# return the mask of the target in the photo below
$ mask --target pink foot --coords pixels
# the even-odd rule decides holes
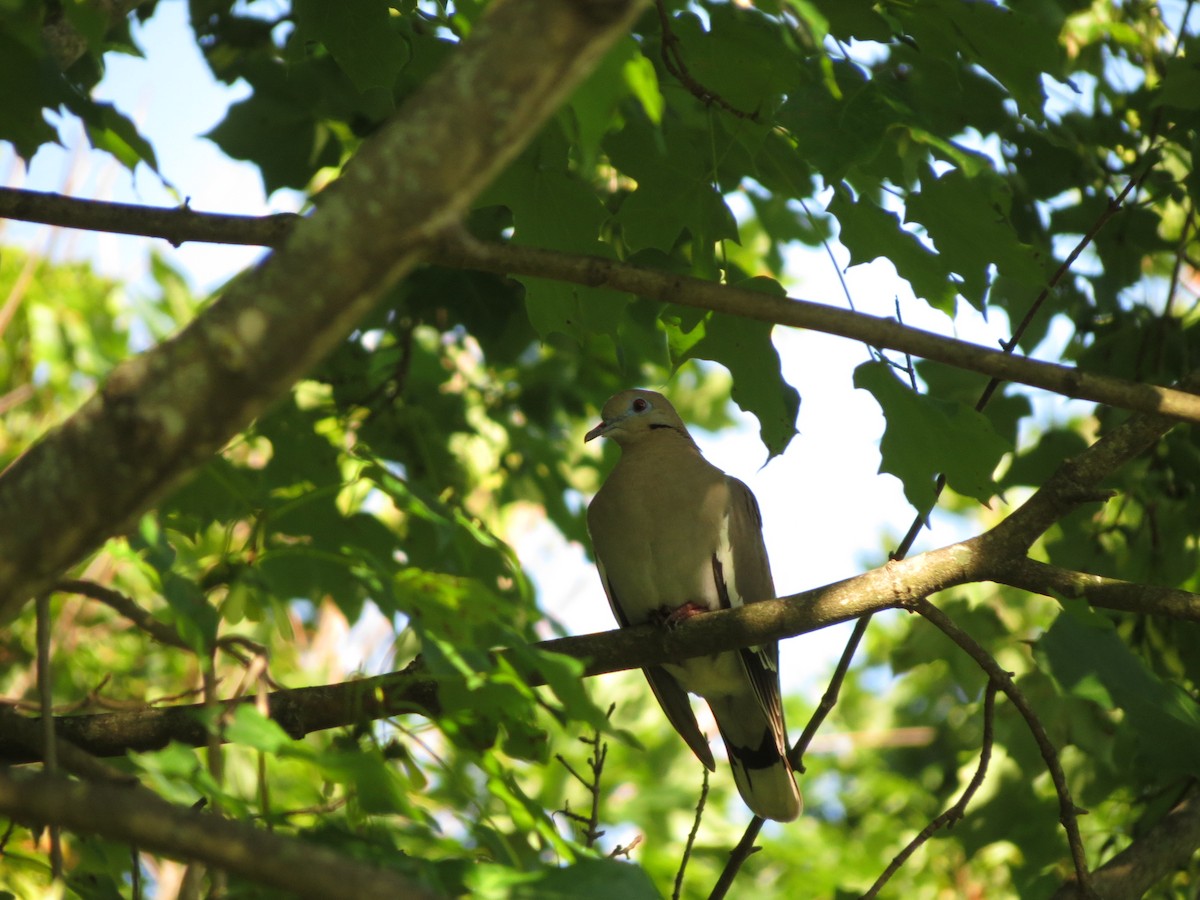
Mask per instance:
[[[669,627],[673,627],[684,621],[688,620],[694,616],[709,612],[708,608],[692,601],[689,601],[669,611],[664,618],[664,624]]]

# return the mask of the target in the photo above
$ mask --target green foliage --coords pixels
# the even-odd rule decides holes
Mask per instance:
[[[130,119],[110,104],[98,102],[89,95],[103,72],[102,54],[105,49],[128,46],[121,26],[111,30],[103,12],[83,3],[48,4],[34,0],[13,0],[0,6],[0,76],[6,86],[7,99],[0,111],[0,140],[10,141],[21,156],[30,158],[42,144],[59,139],[58,131],[47,121],[46,113],[64,108],[82,120],[92,145],[111,154],[131,171],[141,162],[156,170],[157,166],[153,149]],[[78,56],[53,40],[43,40],[43,27],[57,27],[64,18],[76,33],[87,40]]]
[[[1039,648],[1045,655],[1048,670],[1072,694],[1092,701],[1105,710],[1123,709],[1129,732],[1137,737],[1130,748],[1149,772],[1168,781],[1182,774],[1194,774],[1200,757],[1200,713],[1194,699],[1176,685],[1157,677],[1146,663],[1119,638],[1111,622],[1099,613],[1071,604],[1039,642]],[[1095,665],[1096,659],[1104,659],[1102,668]]]
[[[13,313],[4,330],[4,340],[0,347],[0,394],[10,400],[0,421],[0,464],[7,465],[32,438],[68,416],[92,393],[114,365],[130,353],[128,325],[139,306],[118,284],[94,275],[86,265],[52,266],[17,249],[6,248],[0,255],[0,285]]]
[[[208,673],[223,697],[255,691],[241,680],[259,647],[275,682],[292,689],[420,660],[438,686],[439,713],[350,723],[296,741],[250,706],[203,723],[228,743],[222,763],[179,743],[115,763],[176,804],[206,800],[237,816],[403,873],[448,897],[659,896],[673,883],[701,785],[700,767],[662,720],[637,673],[586,681],[581,664],[528,646],[557,629],[512,545],[517,522],[533,518],[586,545],[582,498],[594,492],[614,453],[580,441],[606,396],[629,385],[667,386],[684,419],[710,430],[728,425],[728,398],[755,415],[772,458],[796,436],[801,393],[785,379],[770,324],[531,275],[509,278],[427,265],[397,284],[348,341],[170,496],[72,573],[120,591],[177,640],[160,645],[101,602],[56,594],[54,698],[75,708],[189,701]],[[746,4],[699,0],[648,12],[476,204],[464,224],[477,238],[616,261],[781,294],[793,248],[839,236],[851,266],[887,258],[922,306],[953,317],[963,303],[1025,329],[1012,337],[1025,352],[1057,352],[1087,371],[1164,384],[1200,359],[1194,287],[1200,194],[1200,39],[1190,6],[1067,2],[800,0]],[[1200,772],[1200,643],[1195,622],[1106,614],[992,585],[969,585],[934,600],[1015,678],[1061,755],[1093,866],[1105,861],[1150,829]],[[795,825],[769,826],[734,887],[736,895],[843,897],[865,892],[894,855],[967,787],[980,758],[985,678],[977,665],[916,616],[879,616],[806,765],[807,814]],[[206,135],[222,152],[257,166],[266,188],[317,191],[476,28],[485,3],[189,0],[194,35],[215,78],[249,90]],[[0,467],[77,408],[131,352],[131,332],[164,340],[202,306],[164,259],[150,260],[157,293],[148,300],[75,264],[51,264],[6,247],[0,255]],[[1125,417],[1111,409],[1036,416],[1025,393],[1009,390],[975,413],[984,379],[922,362],[918,393],[880,361],[854,373],[885,413],[880,470],[896,475],[919,516],[929,517],[938,474],[957,495],[1005,509]],[[1025,719],[999,699],[989,774],[961,822],[924,843],[884,890],[894,896],[1049,897],[1071,872],[1054,789]],[[93,100],[106,52],[133,52],[128,22],[107,22],[91,3],[0,0],[0,136],[27,160],[74,116],[94,143],[131,170],[156,154],[118,107]],[[1054,526],[1031,553],[1060,568],[1200,591],[1200,456],[1193,435],[1178,430],[1109,479],[1117,500],[1085,507]],[[707,896],[747,818],[723,771],[713,776],[682,896]],[[128,894],[129,848],[69,834],[68,892],[95,897]],[[32,704],[33,614],[0,634],[0,693]],[[20,828],[5,843],[0,890],[34,896],[48,881],[45,855]],[[81,56],[60,65],[44,30],[64,16],[86,40]],[[583,739],[608,747],[596,788],[599,840],[582,828],[593,800]],[[1195,892],[1196,863],[1168,875],[1148,897]],[[958,525],[977,533],[998,515],[964,502]],[[1072,270],[1034,303],[1082,236],[1093,235]],[[264,896],[260,886],[234,878],[230,896]],[[1113,212],[1112,198],[1134,181],[1131,199]],[[810,710],[788,698],[793,727]]]
[[[870,391],[883,410],[888,425],[880,444],[881,470],[896,475],[903,483],[906,497],[920,515],[925,516],[936,501],[934,483],[938,474],[944,474],[948,485],[959,493],[985,502],[995,493],[992,475],[1005,452],[1012,448],[995,430],[988,418],[963,404],[921,394],[904,385],[886,362],[862,364],[855,372],[855,386]]]

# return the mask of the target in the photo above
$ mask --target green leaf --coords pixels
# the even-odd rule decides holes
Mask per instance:
[[[28,45],[6,29],[8,23],[0,21],[0,84],[4,85],[5,100],[0,105],[0,140],[11,142],[21,157],[29,161],[40,145],[56,140],[56,132],[46,121],[44,109],[53,108],[66,99],[66,90],[61,77],[49,59],[37,53]]]
[[[193,805],[199,796],[212,796],[221,794],[220,788],[200,761],[196,748],[172,741],[165,747],[151,753],[130,752],[129,756],[133,763],[142,773],[147,784],[166,799],[179,804]]]
[[[294,742],[278,723],[263,715],[249,703],[243,703],[236,707],[232,719],[224,727],[224,735],[230,742],[247,746],[269,754],[274,754],[292,747]]]
[[[87,111],[82,114],[89,140],[95,148],[108,152],[132,172],[140,161],[158,173],[157,159],[152,146],[141,134],[132,121],[110,104],[94,102]]]
[[[770,108],[794,83],[795,56],[784,40],[784,32],[777,23],[753,7],[716,3],[706,8],[708,23],[707,29],[697,15],[688,10],[673,18],[672,30],[678,43],[678,51],[686,63],[689,74],[705,91],[744,113],[756,113]]]
[[[894,36],[894,27],[876,9],[877,4],[872,0],[814,0],[810,3],[803,0],[790,0],[790,4],[811,21],[813,13],[807,11],[807,7],[814,6],[823,14],[829,33],[842,40],[850,39],[883,43],[890,42]]]
[[[1069,429],[1054,429],[1041,435],[1017,456],[1003,477],[1001,483],[1004,488],[1015,485],[1038,486],[1067,460],[1087,449],[1088,443],[1077,431]]]
[[[320,167],[336,164],[339,160],[338,146],[331,134],[314,119],[311,108],[300,104],[292,98],[275,96],[261,89],[250,97],[230,106],[224,119],[204,136],[215,143],[230,157],[254,162],[261,171],[267,194],[286,186],[302,190]]]
[[[771,458],[781,455],[797,432],[795,425],[800,403],[799,393],[783,380],[778,353],[771,340],[772,324],[712,312],[702,313],[696,310],[668,307],[661,315],[676,366],[690,359],[704,359],[726,366],[733,379],[731,395],[740,408],[758,417],[761,438]],[[744,282],[740,286],[782,295],[783,289],[773,280],[762,278]]]
[[[932,360],[918,360],[915,365],[919,379],[926,387],[926,394],[943,400],[955,401],[974,408],[990,380],[984,375]],[[986,416],[995,432],[1011,446],[1017,446],[1020,426],[1031,414],[1030,398],[1017,390],[1006,390],[1002,388],[992,393],[986,408]]]
[[[694,132],[671,120],[664,120],[661,132],[644,120],[631,118],[622,130],[609,136],[603,143],[613,164],[637,182],[637,188],[622,200],[614,220],[620,227],[623,241],[630,254],[649,247],[670,253],[686,230],[696,242],[710,245],[724,239],[737,240],[736,222],[719,191],[712,186],[715,175],[711,147],[711,134]]]
[[[1173,248],[1159,233],[1161,218],[1155,211],[1127,205],[1119,211],[1106,226],[1095,235],[1092,245],[1102,264],[1102,272],[1093,281],[1101,307],[1110,312],[1115,310],[1120,292],[1143,277],[1143,269],[1149,254],[1157,252],[1172,252]],[[1054,212],[1051,217],[1051,229],[1056,233],[1087,234],[1108,208],[1109,199],[1102,195],[1082,198],[1077,204]]]
[[[400,36],[392,27],[390,7],[386,0],[343,0],[335,4],[324,0],[295,0],[295,13],[303,33],[322,42],[359,92],[377,89],[391,94],[392,87],[406,60],[407,50]]]
[[[842,61],[832,64],[838,93],[831,92],[828,80],[813,71],[789,92],[787,100],[778,115],[778,122],[787,128],[795,142],[797,154],[822,172],[827,182],[836,183],[857,165],[864,164],[875,158],[885,146],[889,129],[898,121],[902,121],[909,116],[876,80],[866,80],[858,67]]]
[[[665,105],[654,66],[645,56],[640,54],[626,60],[622,67],[622,76],[632,95],[637,98],[643,110],[650,121],[657,124],[661,121]]]
[[[845,187],[838,187],[827,210],[836,217],[841,227],[840,240],[851,251],[850,265],[866,263],[882,257],[890,261],[900,275],[908,281],[917,297],[924,299],[936,308],[952,316],[955,310],[956,282],[945,258],[925,246],[917,236],[902,228],[899,216],[862,197],[855,200]]]
[[[1152,102],[1153,106],[1171,106],[1187,109],[1200,109],[1200,64],[1194,59],[1176,57],[1168,61],[1161,85]]]
[[[1041,287],[1047,279],[1045,258],[1038,251],[1020,241],[1008,217],[1012,200],[1010,187],[991,171],[973,178],[955,168],[936,178],[931,172],[922,176],[921,190],[908,197],[905,222],[919,222],[925,227],[946,267],[960,277],[962,295],[977,308],[982,308],[993,265],[1004,275],[1028,285]]]
[[[592,74],[574,93],[567,107],[573,112],[577,135],[576,143],[582,153],[584,169],[592,169],[600,149],[600,142],[604,135],[621,123],[620,109],[624,101],[631,96],[635,97],[648,118],[654,122],[660,122],[664,104],[653,65],[642,53],[636,41],[629,36],[618,42],[606,55]]]
[[[1200,775],[1200,708],[1195,699],[1177,685],[1160,678],[1120,639],[1108,618],[1092,610],[1082,601],[1063,601],[1064,611],[1036,645],[1056,680],[1072,693],[1092,700],[1107,708],[1118,707],[1125,711],[1126,720],[1122,727],[1131,728],[1137,735],[1136,748],[1143,764],[1161,780],[1180,774]]]
[[[163,574],[162,594],[168,603],[172,614],[171,620],[179,634],[199,654],[207,654],[215,644],[220,621],[218,611],[194,582],[173,572]]]
[[[887,424],[880,445],[881,462],[880,471],[896,475],[903,484],[906,498],[923,515],[927,514],[935,501],[934,484],[937,475],[944,474],[950,487],[959,493],[986,503],[995,492],[993,474],[1003,454],[1013,448],[998,435],[987,418],[966,404],[949,402],[919,394],[899,380],[887,364],[873,361],[855,369],[854,386],[870,391],[882,408]]]
[[[524,671],[535,671],[541,675],[547,686],[563,706],[563,711],[570,720],[584,722],[598,731],[611,731],[605,712],[593,702],[586,686],[587,680],[584,673],[586,667],[583,661],[560,654],[535,650],[524,645],[518,645],[511,650]]]
[[[345,784],[353,789],[356,801],[364,812],[371,814],[394,814],[413,815],[413,807],[408,796],[408,786],[403,776],[383,758],[382,754],[376,749],[366,750],[356,748],[350,751],[333,751],[312,754],[311,759],[325,777],[334,782]]]
[[[487,863],[476,865],[466,878],[472,897],[478,900],[600,900],[617,897],[627,900],[660,900],[661,896],[645,872],[637,865],[610,859],[584,859],[572,865],[528,871]]]
[[[62,11],[71,24],[86,40],[90,52],[94,53],[103,46],[106,33],[111,28],[110,15],[105,9],[79,0],[72,0],[62,4]]]
[[[982,0],[968,4],[952,0],[931,0],[912,7],[895,6],[896,13],[923,52],[953,60],[961,55],[985,69],[1010,92],[1025,114],[1040,121],[1045,100],[1042,78],[1045,73],[1055,78],[1061,74],[1063,51],[1056,38],[1062,25],[1063,13],[1053,4],[1032,4],[1027,8],[1016,8]]]
[[[569,169],[566,140],[558,128],[550,128],[506,170],[481,199],[480,205],[502,204],[512,211],[514,243],[611,258],[614,254],[610,244],[599,242],[600,229],[609,217],[589,186]],[[570,284],[563,281],[522,276],[518,279],[526,287],[526,305],[531,323],[543,340],[556,332],[566,335],[583,344],[596,333],[616,337],[630,296],[619,292]]]

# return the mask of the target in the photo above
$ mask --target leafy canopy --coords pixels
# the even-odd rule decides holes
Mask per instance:
[[[327,359],[164,501],[69,573],[135,602],[149,621],[129,629],[128,612],[68,590],[54,597],[54,700],[73,709],[219,696],[347,679],[336,639],[352,624],[362,654],[403,666],[418,654],[437,687],[437,710],[346,722],[298,741],[252,706],[201,721],[228,745],[221,755],[176,743],[114,761],[178,805],[198,801],[403,874],[433,892],[484,897],[655,897],[673,882],[697,796],[700,773],[634,676],[586,684],[581,661],[531,647],[555,629],[510,541],[522,517],[541,516],[568,539],[587,543],[582,510],[613,458],[581,445],[584,424],[616,389],[666,383],[686,420],[703,429],[728,426],[727,398],[755,416],[770,457],[796,438],[801,394],[785,380],[769,323],[536,274],[508,277],[430,263],[397,282]],[[477,240],[580,255],[782,295],[795,247],[839,240],[849,266],[887,259],[920,304],[949,315],[968,306],[1013,323],[1013,346],[1128,380],[1168,384],[1200,359],[1196,307],[1200,28],[1190,4],[813,0],[744,4],[664,1],[650,8],[473,206],[463,226]],[[963,823],[923,844],[887,887],[897,895],[1050,896],[1072,872],[1056,791],[1025,721],[1004,701],[984,724],[986,675],[926,623],[912,617],[874,622],[823,733],[843,735],[806,757],[804,819],[766,832],[737,889],[753,896],[849,896],[864,892],[903,845],[967,787],[988,731],[991,768]],[[943,592],[937,604],[1010,673],[1045,725],[1083,819],[1083,850],[1097,867],[1154,826],[1200,773],[1200,659],[1195,620],[1093,610],[1082,602],[981,583]],[[265,187],[318,193],[479,27],[485,3],[189,0],[190,24],[215,79],[247,90],[206,137],[228,156],[257,166]],[[982,377],[875,353],[853,378],[884,410],[880,470],[896,476],[921,520],[940,502],[978,532],[1127,415],[1118,409],[1038,416],[1024,391],[1010,387],[979,412]],[[204,312],[166,257],[151,261],[159,296],[142,298],[76,264],[51,264],[7,248],[0,254],[2,465],[75,410],[131,350],[131,333],[163,338]],[[133,119],[93,95],[108,53],[138,53],[135,23],[157,14],[157,2],[106,4],[0,1],[0,137],[26,160],[80,119],[91,142],[130,169],[158,164]],[[1061,570],[1200,591],[1200,452],[1180,428],[1107,479],[1121,500],[1079,509],[1052,526],[1031,555]],[[67,891],[86,896],[129,895],[129,852],[101,827],[68,835]],[[722,772],[716,775],[682,894],[707,896],[744,817]],[[33,607],[2,635],[4,696],[32,704]],[[23,896],[47,884],[48,864],[31,831],[7,843],[2,888]],[[1156,873],[1155,897],[1195,890],[1197,864],[1186,857]],[[263,896],[241,875],[227,884],[232,896]],[[166,882],[164,858],[144,855],[146,873]],[[1055,274],[1078,246],[1083,254],[1064,276]],[[788,698],[793,726],[810,711]],[[537,53],[533,32],[512,53]]]

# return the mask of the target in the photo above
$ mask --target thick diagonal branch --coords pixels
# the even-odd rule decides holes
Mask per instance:
[[[445,230],[518,152],[637,14],[639,0],[502,0],[492,6],[452,57],[359,152],[310,217],[302,220],[272,255],[232,284],[226,294],[172,340],[117,367],[95,397],[0,475],[0,619],[8,618],[66,568],[133,521],[256,416],[346,336],[386,288],[420,260],[431,237]],[[538,53],[513,52],[534,42]]]
[[[1106,434],[1078,455],[1063,462],[1029,499],[990,532],[991,538],[1003,547],[996,558],[1023,559],[1030,546],[1052,525],[1081,504],[1105,499],[1109,493],[1100,489],[1104,480],[1157,443],[1176,423],[1164,415],[1150,412],[1136,414]],[[1177,383],[1178,390],[1200,401],[1195,392],[1200,390],[1200,368],[1189,373]]]

